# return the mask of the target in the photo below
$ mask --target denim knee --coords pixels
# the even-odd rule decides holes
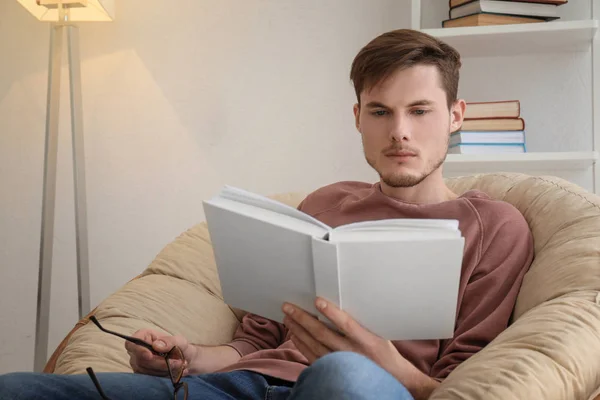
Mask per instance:
[[[363,380],[365,376],[370,375],[381,368],[368,358],[360,354],[352,352],[333,352],[317,360],[306,372],[313,373],[322,377],[327,376],[328,378],[345,386],[361,381],[361,386],[364,384]]]
[[[364,370],[364,368],[372,368],[377,366],[373,361],[359,353],[342,351],[334,352],[318,359],[311,367],[318,370],[327,371],[331,373],[341,373],[345,375],[348,373],[352,374],[360,370]]]
[[[16,373],[11,373],[0,375],[0,400],[17,399],[21,396],[25,389],[33,384],[33,376],[31,373],[15,372]]]
[[[386,399],[390,398],[399,399],[413,399],[403,385],[390,374],[370,359],[360,354],[351,352],[333,352],[319,359],[308,368],[303,371],[298,382],[302,387],[313,387],[315,392],[320,394],[314,398],[329,398],[326,396],[334,396],[330,398],[345,398],[364,399],[371,398]]]

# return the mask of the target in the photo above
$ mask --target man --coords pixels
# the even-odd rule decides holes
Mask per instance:
[[[331,398],[426,399],[452,370],[484,347],[506,328],[524,275],[533,257],[532,235],[522,215],[508,203],[493,200],[479,190],[456,194],[445,185],[442,174],[450,133],[461,128],[466,102],[457,98],[461,62],[459,54],[445,43],[418,31],[398,30],[380,35],[364,47],[352,62],[351,75],[357,98],[354,113],[357,129],[361,134],[366,160],[380,175],[379,183],[341,182],[314,191],[299,205],[300,209],[333,227],[357,221],[390,218],[456,218],[466,240],[459,293],[456,327],[453,338],[446,340],[408,341],[391,342],[376,336],[362,327],[348,315],[322,299],[316,299],[317,309],[337,325],[341,334],[330,329],[304,311],[289,303],[282,306],[287,315],[282,325],[256,315],[246,314],[231,343],[213,347],[190,344],[184,337],[164,337],[150,330],[138,331],[136,336],[150,343],[159,351],[167,351],[175,345],[182,349],[186,362],[185,373],[191,399],[327,399]],[[128,342],[126,346],[135,374],[97,374],[109,398],[167,399],[172,393],[168,379],[156,377],[166,375],[164,359],[153,355],[146,349]],[[99,398],[88,376],[63,376],[26,374],[10,374],[0,378],[0,398],[71,398],[75,392],[78,398]]]

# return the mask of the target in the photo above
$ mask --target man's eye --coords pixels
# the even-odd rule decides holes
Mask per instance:
[[[422,109],[415,109],[417,110],[413,110],[412,113],[419,116],[424,115],[429,111]]]
[[[376,116],[383,116],[387,114],[387,111],[383,110],[375,110],[377,111],[373,111],[372,114]]]

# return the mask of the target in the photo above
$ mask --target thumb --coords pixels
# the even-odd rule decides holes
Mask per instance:
[[[187,346],[187,340],[182,336],[161,336],[156,339],[152,344],[154,349],[161,352],[166,352],[170,350],[175,346],[179,347],[183,351]]]

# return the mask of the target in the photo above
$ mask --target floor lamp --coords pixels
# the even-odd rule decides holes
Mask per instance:
[[[78,298],[79,318],[90,312],[90,295],[87,222],[82,100],[79,47],[79,32],[75,22],[86,21],[112,21],[114,17],[114,0],[16,0],[39,20],[50,23],[50,47],[47,100],[42,218],[39,265],[34,363],[34,371],[41,372],[47,363],[48,349],[51,281],[56,181],[61,69],[62,65],[63,39],[66,33],[67,40],[70,96],[70,106],[73,156],[73,172],[74,176]]]

